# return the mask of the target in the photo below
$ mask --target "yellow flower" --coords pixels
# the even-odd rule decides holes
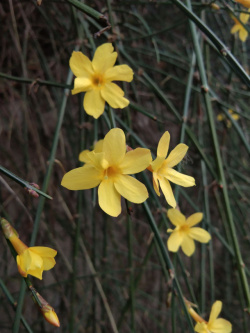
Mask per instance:
[[[173,169],[184,157],[188,149],[188,146],[184,144],[180,144],[175,147],[171,152],[167,158],[166,157],[168,153],[170,140],[170,135],[168,131],[164,133],[159,142],[157,150],[157,158],[153,161],[148,169],[153,173],[153,185],[156,192],[158,196],[160,196],[159,187],[159,183],[166,200],[171,207],[176,207],[176,203],[171,186],[169,182],[170,181],[176,184],[186,187],[195,186],[195,180],[194,178],[180,173]]]
[[[250,8],[250,0],[235,0],[235,2],[237,2],[241,4],[247,8]]]
[[[220,121],[224,121],[225,119],[226,123],[226,126],[229,128],[231,128],[232,124],[230,120],[231,119],[229,119],[223,114],[221,113],[217,115],[217,120]],[[234,120],[236,121],[240,118],[238,114],[234,113],[233,110],[229,109],[228,111]]]
[[[248,34],[248,32],[241,23],[246,24],[248,22],[250,15],[245,13],[241,13],[239,17],[240,19],[240,21],[233,17],[232,18],[236,24],[232,27],[231,32],[233,34],[239,31],[239,37],[242,42],[245,42],[247,38]],[[250,9],[248,10],[249,12],[250,10]]]
[[[27,277],[28,274],[32,275],[42,280],[42,274],[44,270],[49,270],[54,267],[56,263],[54,259],[57,253],[57,251],[47,247],[28,247],[19,239],[18,235],[15,230],[8,221],[2,218],[1,221],[1,225],[5,236],[11,243],[18,255],[17,255],[16,259],[19,273],[24,277]]]
[[[218,318],[222,308],[222,302],[220,301],[216,301],[213,305],[211,311],[208,323],[198,316],[198,321],[195,327],[195,331],[199,333],[228,333],[232,332],[232,324],[228,321],[222,318]],[[193,316],[191,312],[190,311],[191,316],[196,320],[197,319]],[[202,320],[204,321],[200,321],[200,319]]]
[[[194,239],[202,243],[207,243],[211,238],[210,234],[206,230],[197,227],[193,227],[201,221],[203,217],[203,214],[199,212],[192,215],[186,219],[182,213],[176,209],[168,209],[167,215],[170,220],[176,227],[174,230],[170,229],[166,230],[171,234],[167,242],[168,249],[172,252],[177,252],[180,246],[185,254],[190,257],[194,252],[195,250],[195,246]]]
[[[64,175],[61,184],[69,190],[80,190],[93,188],[99,185],[98,192],[99,206],[108,214],[115,217],[121,213],[121,196],[134,203],[143,203],[148,197],[148,193],[146,187],[137,180],[129,175],[137,173],[146,169],[152,160],[151,154],[148,149],[140,148],[130,151],[126,153],[125,133],[120,129],[116,128],[110,130],[106,135],[103,141],[102,152],[97,152],[93,151],[87,153],[87,159],[84,157],[86,164],[82,167],[74,169]]]
[[[73,52],[69,63],[72,71],[76,77],[74,81],[74,89],[72,90],[72,94],[76,94],[82,92],[86,92],[83,105],[86,113],[97,119],[104,111],[105,101],[113,108],[125,108],[130,102],[124,97],[124,93],[122,89],[111,81],[124,81],[131,82],[133,78],[133,70],[127,65],[122,65],[114,66],[117,58],[117,52],[113,52],[114,49],[111,43],[105,43],[96,49],[92,62],[81,52]]]
[[[82,151],[79,155],[79,160],[82,162],[87,163],[91,162],[91,161],[88,156],[89,150],[86,150]],[[92,150],[96,153],[98,153],[102,152],[103,146],[103,141],[105,140],[101,140],[97,141],[94,145],[94,150]]]

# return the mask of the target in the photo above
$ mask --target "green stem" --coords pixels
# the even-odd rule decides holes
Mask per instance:
[[[1,172],[25,188],[31,189],[32,190],[46,198],[52,200],[53,198],[42,191],[34,187],[29,183],[13,173],[8,170],[2,166],[0,164],[0,172]]]
[[[245,271],[245,266],[241,254],[234,223],[231,209],[226,180],[223,167],[222,157],[220,151],[218,139],[216,131],[214,116],[211,100],[210,96],[206,87],[208,87],[207,82],[205,67],[203,61],[200,47],[196,30],[194,24],[190,20],[190,27],[197,59],[203,89],[202,90],[206,109],[209,122],[214,149],[216,157],[218,170],[219,174],[220,183],[222,190],[227,218],[228,225],[235,255],[235,259],[237,264],[237,269],[238,269],[242,286],[245,296],[248,310],[250,313],[250,296],[249,287]],[[188,6],[191,10],[191,4],[190,0],[187,0]]]
[[[227,47],[217,36],[197,15],[193,13],[191,6],[185,6],[185,4],[179,0],[171,0],[174,4],[182,10],[201,30],[214,44],[217,49],[233,70],[242,80],[249,88],[250,86],[250,80],[248,75],[244,69],[237,60],[232,54]]]

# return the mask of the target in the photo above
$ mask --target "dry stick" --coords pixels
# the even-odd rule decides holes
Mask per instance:
[[[83,240],[80,236],[79,243],[79,244],[86,258],[87,263],[91,273],[93,276],[98,290],[100,294],[102,300],[109,319],[114,333],[118,333],[118,330],[113,316],[105,294],[100,281],[97,275],[99,274],[96,271],[92,261],[89,255]],[[57,192],[58,196],[59,194],[60,201],[63,206],[67,216],[74,230],[76,230],[76,223],[74,222],[74,218],[65,202],[60,193],[61,192]],[[71,270],[72,272],[72,267]]]

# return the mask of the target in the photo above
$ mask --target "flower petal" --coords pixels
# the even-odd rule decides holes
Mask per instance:
[[[133,79],[133,70],[127,65],[119,65],[108,69],[105,73],[104,78],[104,80],[109,81],[122,81],[131,82]]]
[[[51,269],[55,266],[56,262],[54,258],[49,257],[47,258],[43,258],[43,267],[44,265],[43,270],[45,270],[46,271]]]
[[[141,203],[145,201],[148,197],[148,192],[144,184],[132,177],[127,175],[121,175],[115,180],[114,185],[116,189],[120,194],[122,196],[131,202],[136,203]]]
[[[79,157],[79,161],[86,163],[89,163],[90,161],[90,160],[88,156],[89,151],[90,152],[89,150],[85,150],[80,153],[78,159]]]
[[[159,183],[157,173],[153,172],[153,186],[155,191],[158,196],[160,196],[159,187]]]
[[[202,333],[206,333],[208,332],[207,328],[207,324],[204,322],[198,322],[195,326],[194,330],[196,331],[194,332]]]
[[[121,197],[119,193],[117,191],[114,186],[113,181],[107,180],[103,180],[105,181],[102,181],[98,189],[98,196],[99,204],[102,210],[108,214],[112,216],[117,217],[121,212]]]
[[[191,256],[194,253],[195,249],[195,244],[192,238],[190,238],[187,234],[185,237],[184,235],[183,241],[181,245],[181,247],[183,251],[187,256]]]
[[[245,42],[248,36],[248,31],[244,28],[242,27],[239,32],[239,37],[242,42]]]
[[[166,162],[168,167],[171,168],[175,166],[183,159],[186,154],[189,147],[187,145],[180,143],[182,144],[179,144],[172,150],[167,158]]]
[[[126,149],[126,141],[124,131],[118,128],[114,128],[109,131],[106,135],[104,139],[103,146],[103,152],[106,160],[108,161],[109,165],[119,165],[124,158],[125,157]]]
[[[157,156],[166,158],[168,152],[170,140],[170,135],[168,131],[166,131],[162,136],[158,144],[157,151]]]
[[[209,324],[208,327],[210,331],[217,333],[231,333],[232,331],[232,324],[228,321],[222,318],[219,318],[214,321],[212,325]]]
[[[18,268],[19,273],[24,277],[27,277],[26,265],[30,265],[30,263],[28,263],[28,264],[24,262],[21,255],[17,255],[16,260]],[[30,260],[31,263],[31,256],[29,260]]]
[[[174,208],[176,207],[176,200],[175,200],[171,186],[168,180],[162,177],[158,177],[159,183],[166,200],[168,204]]]
[[[134,174],[142,171],[146,169],[149,165],[152,159],[151,153],[149,149],[141,148],[137,148],[134,150],[130,151],[126,153],[124,158],[120,164],[119,166],[122,171],[123,174]]]
[[[73,95],[78,93],[87,91],[92,89],[92,83],[90,79],[85,77],[76,77],[74,81],[74,89],[70,91]]]
[[[74,75],[78,77],[89,77],[89,75],[93,74],[93,70],[91,62],[87,56],[86,56],[81,52],[79,52],[73,51],[72,55],[69,62],[70,67]]]
[[[117,58],[117,52],[113,52],[114,48],[111,43],[105,43],[98,47],[95,52],[92,62],[93,67],[96,72],[103,73],[108,69],[114,66],[115,63]]]
[[[195,180],[193,177],[180,173],[177,171],[171,168],[169,168],[166,170],[166,174],[163,175],[170,181],[178,185],[180,185],[184,187],[188,187],[196,185],[195,184]]]
[[[173,231],[168,239],[167,244],[168,250],[172,252],[177,252],[179,248],[182,243],[184,234],[178,231]]]
[[[129,100],[123,97],[124,95],[124,93],[122,89],[114,83],[110,82],[109,82],[105,84],[105,85],[101,90],[101,95],[104,100],[113,108],[124,108],[129,105]]]
[[[177,226],[181,226],[186,223],[186,219],[185,217],[179,210],[172,208],[173,209],[168,209],[167,214],[168,217],[173,225]]]
[[[157,156],[155,160],[150,164],[153,171],[157,172],[162,166],[163,162],[164,164],[165,158],[166,157],[163,157]]]
[[[232,27],[231,32],[233,34],[240,30],[241,28],[240,24],[236,24]]]
[[[85,93],[83,105],[86,112],[88,114],[92,116],[96,119],[104,112],[105,102],[101,95],[100,90],[92,90]]]
[[[42,257],[50,257],[54,258],[57,254],[57,251],[51,248],[47,247],[37,246],[33,246],[35,247],[30,247],[29,250],[30,251],[37,254],[38,255],[40,255]]]
[[[220,301],[216,301],[213,305],[211,311],[209,319],[209,324],[212,325],[219,315],[222,309],[222,302]]]
[[[95,168],[91,165],[86,164],[82,167],[77,168],[72,170],[65,174],[62,180],[61,185],[65,187],[70,190],[80,190],[89,189],[97,186],[101,181],[101,172]]]
[[[201,228],[200,228],[195,227],[190,229],[188,235],[193,239],[198,241],[202,243],[206,243],[210,241],[211,237],[211,235],[205,230]]]
[[[196,213],[195,213],[188,217],[186,221],[189,227],[191,227],[199,223],[200,223],[203,218],[203,213],[199,212],[198,212]]]

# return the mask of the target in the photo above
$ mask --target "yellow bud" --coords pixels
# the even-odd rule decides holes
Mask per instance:
[[[213,3],[210,5],[213,9],[218,10],[220,10],[220,8],[217,4]]]
[[[16,231],[6,219],[2,218],[1,219],[1,225],[5,238],[8,239],[11,237],[15,236],[18,237],[18,233]]]
[[[36,296],[40,303],[39,308],[43,316],[47,322],[54,326],[59,327],[60,327],[60,323],[57,315],[54,310],[44,298],[37,292],[36,291]],[[35,290],[33,287],[31,288],[34,290]]]
[[[59,327],[60,327],[60,323],[58,317],[53,308],[49,305],[48,305],[41,309],[41,311],[43,316],[47,322],[54,326]]]

